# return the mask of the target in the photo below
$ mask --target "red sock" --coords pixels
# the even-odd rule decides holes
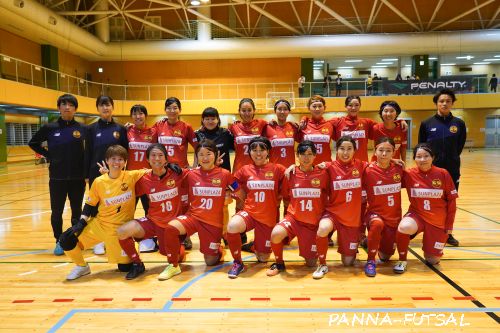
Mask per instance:
[[[240,233],[230,233],[228,232],[226,237],[231,253],[232,256],[235,261],[240,263],[242,262],[241,251],[241,247],[242,245]]]
[[[396,236],[396,240],[397,248],[399,255],[399,260],[404,261],[408,260],[407,259],[407,254],[410,241],[410,235],[404,234],[397,231]]]
[[[326,265],[326,256],[328,249],[328,237],[324,237],[316,236],[317,254],[318,252],[319,261],[321,265]]]
[[[181,247],[179,237],[179,233],[178,229],[168,224],[165,228],[164,236],[165,240],[165,245],[167,253],[167,258],[169,263],[176,267],[178,266],[179,259],[179,255],[181,251],[180,248]]]
[[[359,227],[360,239],[362,239],[366,237],[366,226],[364,222],[365,212],[366,212],[367,204],[366,202],[365,202],[361,204],[361,223]]]
[[[135,246],[135,242],[133,238],[129,237],[129,238],[123,240],[119,240],[120,245],[123,250],[134,263],[141,263],[141,260]]]
[[[283,242],[275,243],[271,242],[271,247],[274,254],[276,263],[282,263],[284,262],[283,257]]]
[[[375,260],[375,257],[379,248],[382,235],[382,231],[384,227],[384,222],[379,219],[373,219],[370,223],[368,234],[368,260]]]

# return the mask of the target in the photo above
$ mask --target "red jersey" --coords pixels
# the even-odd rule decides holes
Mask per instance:
[[[287,213],[291,215],[297,220],[307,224],[318,225],[321,217],[324,212],[325,206],[328,200],[329,190],[330,189],[328,172],[324,169],[320,169],[316,167],[310,172],[305,172],[296,167],[294,174],[290,174],[290,179],[283,177],[282,189],[283,197],[290,200],[288,206]]]
[[[386,169],[380,167],[373,161],[365,170],[362,179],[363,190],[366,191],[368,203],[368,212],[377,214],[383,219],[384,223],[391,227],[397,227],[402,218],[401,201],[401,184],[403,177],[403,171],[402,167],[393,163]]]
[[[267,122],[262,119],[254,119],[249,123],[245,124],[241,122],[234,124],[229,127],[229,130],[232,134],[234,138],[234,145],[235,157],[233,165],[233,173],[242,168],[244,165],[253,164],[253,162],[249,154],[249,148],[248,144],[252,138],[263,135],[265,127],[267,126]]]
[[[171,163],[176,163],[182,167],[188,167],[188,162],[187,157],[188,143],[194,148],[197,144],[196,136],[191,125],[179,120],[173,125],[169,124],[166,118],[157,122],[155,125],[158,137],[158,142],[164,145],[167,151],[168,157],[168,161]]]
[[[448,172],[444,169],[432,166],[430,170],[425,172],[420,171],[417,167],[409,169],[404,173],[404,182],[410,202],[410,206],[408,211],[417,214],[423,221],[444,230],[448,215],[448,202],[456,199],[458,195],[451,177]]]
[[[393,158],[397,159],[401,159],[401,151],[407,149],[407,132],[403,131],[399,122],[394,129],[387,129],[383,123],[376,123],[372,129],[372,139],[375,141],[382,137],[388,137],[394,140],[396,145],[394,153]],[[376,155],[372,156],[372,161],[376,160]]]
[[[357,117],[355,118],[348,116],[343,116],[345,117],[331,119],[331,121],[337,129],[335,140],[337,140],[342,136],[348,135],[352,137],[356,142],[357,148],[355,152],[354,158],[360,160],[364,161],[368,161],[368,153],[367,149],[368,145],[368,139],[372,139],[372,127],[376,124],[373,120],[366,118],[361,118]]]
[[[200,221],[213,226],[222,228],[223,224],[223,209],[225,200],[226,188],[232,183],[233,179],[232,175],[228,170],[218,167],[208,171],[204,171],[199,167],[189,171],[187,175],[187,181],[189,192],[189,209],[187,213]]]
[[[295,164],[295,141],[298,141],[298,135],[297,128],[288,121],[284,126],[276,125],[274,126],[268,125],[265,130],[265,135],[270,141],[272,147],[270,153],[270,162],[283,165],[283,166],[288,167],[293,164]]]
[[[139,196],[147,194],[149,201],[149,208],[147,217],[157,225],[164,228],[168,223],[176,217],[181,214],[181,185],[187,174],[187,171],[183,171],[183,173],[179,175],[169,169],[166,174],[160,178],[151,171],[147,172],[136,184],[136,195]]]
[[[309,140],[313,142],[316,146],[317,154],[314,163],[318,164],[322,162],[332,162],[331,142],[335,137],[336,133],[335,126],[329,121],[325,121],[322,117],[319,121],[315,121],[311,119],[309,119],[305,128],[300,131],[299,136],[301,141],[305,140]]]
[[[139,129],[134,125],[127,130],[128,145],[128,157],[127,170],[136,170],[144,168],[150,168],[147,160],[146,151],[150,145],[157,142],[157,135],[155,127],[149,128]]]
[[[329,164],[327,168],[331,183],[331,190],[326,210],[334,216],[338,222],[349,227],[356,227],[360,225],[361,221],[362,184],[361,177],[368,163],[356,159],[347,164],[343,163],[337,160]]]
[[[268,163],[260,168],[253,164],[244,166],[236,171],[234,176],[242,189],[246,195],[243,210],[247,212],[250,216],[261,223],[265,224],[272,227],[276,224],[277,216],[278,199],[281,181],[283,180],[285,168],[278,164]]]

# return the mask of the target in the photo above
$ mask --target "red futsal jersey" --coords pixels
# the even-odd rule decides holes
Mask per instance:
[[[373,126],[372,132],[372,137],[375,142],[382,137],[388,137],[394,140],[396,145],[394,153],[393,158],[397,159],[401,159],[401,151],[407,149],[407,133],[402,130],[400,123],[397,123],[394,129],[386,129],[383,123],[378,123]],[[372,161],[376,160],[376,155],[372,156]]]
[[[277,217],[278,197],[280,189],[280,185],[284,177],[285,168],[278,164],[268,163],[261,167],[253,165],[247,165],[236,171],[234,176],[242,189],[246,195],[243,210],[249,214],[253,218],[259,222],[271,227],[276,224]]]
[[[453,222],[454,221],[447,221],[448,215],[448,203],[456,199],[458,195],[451,177],[448,172],[444,169],[432,166],[430,170],[426,172],[422,172],[416,167],[406,171],[404,177],[404,183],[408,193],[410,204],[408,211],[416,214],[425,222],[442,229],[451,229]],[[447,222],[451,225],[446,226]]]
[[[314,121],[313,119],[309,119],[305,128],[300,131],[299,135],[300,141],[307,140],[312,141],[315,145],[317,150],[317,154],[314,163],[318,164],[322,162],[331,162],[332,160],[331,146],[330,143],[335,137],[336,130],[332,122],[326,121],[322,118],[318,121]]]
[[[327,168],[331,183],[331,189],[328,203],[326,209],[339,223],[349,227],[358,227],[361,222],[362,185],[361,178],[364,171],[368,163],[355,159],[347,164],[337,160],[329,164]]]
[[[305,172],[296,167],[294,174],[290,174],[290,179],[283,177],[282,189],[283,197],[290,200],[287,213],[293,216],[293,218],[301,222],[317,226],[321,217],[324,212],[325,206],[328,200],[329,190],[329,178],[327,170],[315,167],[311,172]]]
[[[293,126],[289,121],[284,126],[276,125],[272,126],[270,125],[266,126],[265,135],[270,141],[272,147],[270,153],[270,162],[283,165],[283,166],[288,167],[293,164],[295,164],[295,154],[294,149],[295,141],[298,141],[297,132],[297,128]]]
[[[150,168],[147,160],[146,151],[150,145],[157,142],[157,135],[155,127],[140,129],[134,125],[127,130],[128,145],[128,156],[127,170],[136,170],[144,168]]]
[[[397,227],[401,219],[402,214],[401,205],[401,191],[403,175],[403,171],[402,167],[391,162],[390,166],[386,170],[380,167],[373,161],[365,170],[362,179],[363,190],[366,191],[368,202],[368,212],[376,214],[382,218],[385,224],[391,227]]]
[[[168,161],[171,163],[176,163],[182,167],[188,167],[188,162],[187,157],[188,143],[195,149],[197,142],[196,136],[191,125],[179,120],[173,125],[169,124],[166,118],[157,122],[155,125],[158,137],[158,142],[164,145],[167,151],[168,157]]]
[[[149,201],[149,208],[147,217],[157,225],[164,228],[168,223],[176,217],[181,214],[181,189],[182,183],[187,174],[188,171],[183,171],[183,173],[179,175],[170,170],[168,170],[166,174],[160,178],[151,171],[147,172],[136,184],[136,195],[139,196],[147,194]]]
[[[372,139],[372,128],[376,123],[371,119],[347,116],[333,119],[331,121],[337,129],[335,140],[337,140],[342,136],[350,135],[356,142],[357,148],[355,153],[354,158],[363,161],[368,161],[368,152],[367,148],[368,144],[368,139]]]
[[[213,226],[222,228],[223,224],[223,209],[225,200],[226,188],[232,183],[233,177],[228,170],[218,167],[208,171],[204,171],[199,167],[189,171],[187,175],[187,181],[189,192],[189,208],[187,214],[202,222]]]
[[[253,163],[250,157],[249,152],[249,148],[248,144],[252,138],[263,135],[265,127],[267,126],[267,122],[262,119],[253,119],[250,123],[244,124],[246,123],[239,122],[230,126],[229,130],[232,134],[234,138],[235,156],[233,167],[233,173],[240,169],[245,165],[251,164]]]

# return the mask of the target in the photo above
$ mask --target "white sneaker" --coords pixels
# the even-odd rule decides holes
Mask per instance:
[[[78,266],[78,265],[73,268],[73,270],[67,275],[66,279],[69,280],[74,280],[86,275],[90,274],[91,272],[89,265],[85,266]]]
[[[105,247],[105,243],[103,242],[96,244],[93,249],[93,253],[96,255],[102,255],[106,253]]]
[[[319,279],[323,278],[326,273],[328,273],[328,269],[327,265],[323,265],[319,264],[317,268],[313,275],[312,275],[314,279]]]
[[[402,274],[406,271],[407,267],[407,261],[398,261],[394,267],[393,266],[393,271],[398,274]]]
[[[139,251],[142,253],[154,252],[156,249],[156,244],[153,239],[143,239],[139,244]]]

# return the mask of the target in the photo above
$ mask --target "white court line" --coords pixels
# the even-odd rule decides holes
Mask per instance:
[[[32,274],[38,272],[37,270],[33,270],[33,271],[26,272],[18,274],[18,276],[22,276]]]
[[[60,264],[52,266],[54,268],[56,268],[64,266],[69,265],[69,263],[64,263]]]
[[[32,170],[21,171],[9,173],[4,173],[0,174],[0,176],[6,176],[15,174],[24,173],[36,171],[40,170],[38,169],[30,169]]]
[[[51,212],[51,210],[45,210],[47,211],[43,211],[29,214],[20,215],[11,217],[4,218],[0,218],[0,221],[2,221],[14,219],[23,217],[32,216],[36,215],[43,214]]]
[[[97,256],[90,256],[92,257],[83,258],[87,260],[91,259],[98,258]]]

